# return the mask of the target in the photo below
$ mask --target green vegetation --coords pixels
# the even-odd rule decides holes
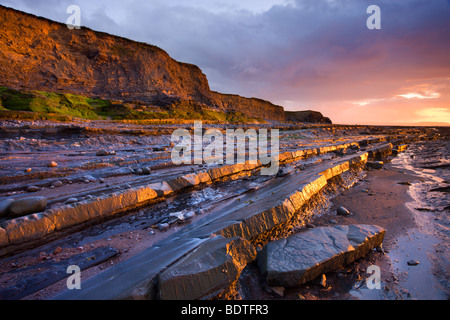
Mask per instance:
[[[107,101],[99,99],[93,99],[78,95],[71,94],[53,93],[38,91],[28,91],[24,92],[6,88],[0,86],[0,115],[4,117],[12,116],[18,118],[28,118],[60,119],[78,118],[89,119],[93,120],[102,118],[106,108],[110,103]],[[21,112],[10,112],[12,111],[23,111]]]
[[[21,91],[0,87],[0,118],[33,120],[42,119],[61,121],[69,121],[75,118],[94,120],[100,120],[105,119],[131,121],[159,120],[165,122],[170,122],[174,120],[202,120],[221,123],[225,122],[234,123],[243,123],[254,122],[256,119],[249,118],[242,113],[238,112],[223,112],[215,111],[191,101],[187,101],[181,100],[163,108],[143,106],[100,99],[89,98],[84,96],[66,93],[58,93],[39,91]]]

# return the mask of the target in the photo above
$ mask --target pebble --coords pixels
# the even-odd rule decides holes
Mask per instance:
[[[73,203],[78,202],[78,199],[76,198],[68,198],[65,202],[65,204],[69,204]]]
[[[49,162],[48,162],[47,166],[50,167],[57,167],[58,165],[55,161],[51,161]]]
[[[32,171],[32,169],[30,168],[28,168],[24,170],[26,173],[27,171],[27,173]]]
[[[56,187],[60,187],[64,184],[60,181],[55,181],[52,185],[52,186]]]
[[[39,191],[39,187],[35,186],[28,186],[27,189],[28,192],[35,192]]]
[[[345,207],[341,206],[337,208],[337,215],[346,216],[350,215],[350,213]]]
[[[411,266],[415,266],[419,264],[419,261],[415,260],[411,260],[407,261],[407,264]]]
[[[306,226],[308,228],[315,228],[315,225],[310,223],[307,223]]]
[[[146,167],[142,167],[142,174],[146,175],[150,175],[151,171],[150,168]]]
[[[167,223],[161,223],[158,225],[158,229],[161,231],[167,230],[169,228],[169,224]]]
[[[62,248],[60,247],[58,247],[54,249],[53,254],[55,255],[61,252],[62,250]]]
[[[195,212],[193,211],[189,211],[185,213],[184,212],[184,217],[186,220],[190,220],[191,219],[195,216]]]
[[[96,156],[107,156],[111,154],[106,150],[102,149],[96,152]]]

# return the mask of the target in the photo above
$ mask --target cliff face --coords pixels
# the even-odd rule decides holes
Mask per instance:
[[[206,77],[197,66],[176,61],[160,48],[85,28],[69,30],[66,25],[0,6],[0,85],[16,89],[40,90],[73,93],[110,99],[133,101],[162,105],[175,99],[192,100],[202,104],[224,110],[238,110],[249,116],[277,120],[284,120],[284,109],[269,102],[257,99],[250,99],[232,95],[225,95],[211,91]]]

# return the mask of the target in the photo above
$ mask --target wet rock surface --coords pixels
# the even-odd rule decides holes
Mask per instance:
[[[339,225],[328,227],[318,227],[301,232],[287,238],[268,243],[258,255],[258,264],[262,273],[266,278],[269,286],[293,287],[315,279],[322,274],[339,269],[362,257],[374,248],[381,245],[386,231],[380,227],[372,225]]]

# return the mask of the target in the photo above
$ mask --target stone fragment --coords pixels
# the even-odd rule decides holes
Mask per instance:
[[[374,248],[380,246],[383,240],[385,232],[383,228],[372,225],[339,225],[328,227],[317,227],[313,229],[307,229],[303,232],[296,234],[287,238],[268,243],[258,255],[258,262],[261,273],[265,276],[269,286],[277,286],[290,287],[302,284],[312,280],[323,274],[340,268],[364,256]]]
[[[18,217],[30,214],[44,211],[47,205],[47,199],[44,197],[39,196],[35,197],[32,197],[20,199],[15,200],[11,205],[9,209],[9,217]]]

